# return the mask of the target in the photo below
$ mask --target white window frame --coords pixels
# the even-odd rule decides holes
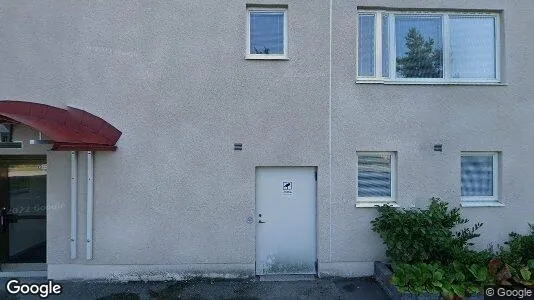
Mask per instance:
[[[441,12],[415,11],[373,10],[359,10],[357,14],[357,25],[360,15],[375,15],[374,33],[375,39],[374,43],[375,57],[375,76],[360,76],[358,73],[358,65],[356,68],[356,81],[360,83],[375,83],[428,84],[497,84],[501,83],[501,63],[500,14],[491,12],[450,12],[445,11]],[[396,78],[396,54],[395,31],[395,15],[430,15],[441,16],[442,22],[443,71],[443,78]],[[493,17],[495,21],[495,73],[496,77],[492,79],[484,78],[454,78],[450,76],[450,35],[449,16],[484,16]],[[388,53],[389,63],[389,77],[382,77],[382,16],[388,13],[389,49]],[[359,37],[356,38],[356,65],[359,63],[358,53]]]
[[[461,165],[460,168],[460,187],[461,205],[466,207],[473,206],[475,207],[480,206],[504,206],[499,201],[500,167],[499,169],[500,161],[500,153],[495,151],[488,152],[474,151],[461,151],[461,157],[466,156],[492,156],[493,160],[493,167],[492,165],[493,173],[493,196],[461,196]]]
[[[245,58],[248,59],[273,60],[288,60],[288,38],[287,7],[247,7],[247,32],[246,53]],[[250,47],[250,17],[252,12],[282,12],[284,17],[283,18],[284,25],[283,32],[283,54],[252,54]]]
[[[356,157],[356,207],[372,207],[386,205],[392,205],[390,206],[399,207],[396,201],[397,195],[397,153],[394,151],[358,151]],[[390,155],[391,159],[391,197],[367,197],[359,196],[358,184],[359,166],[358,161],[359,156],[368,156],[371,155]]]

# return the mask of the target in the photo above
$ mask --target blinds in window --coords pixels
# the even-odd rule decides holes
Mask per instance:
[[[391,197],[391,155],[387,154],[388,155],[362,155],[358,156],[358,197]]]

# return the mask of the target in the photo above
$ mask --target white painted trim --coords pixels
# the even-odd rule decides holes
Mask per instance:
[[[414,11],[404,11],[360,10],[357,15],[375,15],[375,30],[374,34],[375,38],[374,42],[375,46],[375,76],[358,76],[358,57],[356,60],[356,70],[357,76],[356,83],[408,84],[447,84],[500,85],[501,81],[501,47],[500,14],[493,12],[458,12],[444,11],[436,12]],[[407,16],[416,15],[440,16],[442,24],[442,51],[443,59],[442,63],[443,73],[443,78],[397,78],[396,73],[396,54],[395,31],[395,18],[398,14]],[[495,78],[451,78],[450,24],[449,19],[450,15],[459,16],[492,16],[495,21],[495,43],[494,47],[495,55]],[[389,78],[382,78],[382,61],[378,59],[382,57],[382,26],[380,26],[384,12],[389,14]],[[357,36],[356,43],[359,47],[359,36]]]
[[[395,60],[396,54],[395,33],[396,35],[395,24],[395,17],[393,13],[389,13],[388,15],[389,27],[388,29],[389,33],[389,50],[388,54],[389,62],[389,75],[387,79],[384,78],[384,80],[391,80],[395,78],[396,78],[396,62]]]
[[[86,259],[90,261],[93,257],[93,174],[93,154],[90,150],[87,153],[87,207],[86,230],[87,239],[86,242]]]
[[[499,14],[495,14],[495,18],[494,16],[495,22],[495,56],[496,80],[500,82],[502,77],[501,70],[501,46],[502,48],[501,41],[501,25],[500,18]]]
[[[377,201],[363,200],[359,200],[361,201],[356,201],[355,206],[355,207],[360,208],[376,208],[377,206],[380,207],[386,205],[388,205],[394,207],[400,207],[398,203],[394,201],[388,200],[390,201]]]
[[[245,59],[250,60],[288,60],[288,8],[277,8],[255,7],[247,7],[247,21],[246,50]],[[284,54],[252,54],[250,47],[250,18],[251,12],[282,12],[284,17],[283,18],[284,25],[283,32]]]
[[[71,158],[71,185],[70,194],[71,214],[70,218],[71,222],[70,229],[70,255],[71,259],[76,259],[77,253],[76,254],[77,244],[77,180],[78,182],[77,175],[77,154],[74,150],[70,152]]]
[[[393,80],[389,80],[383,79],[384,83],[394,82],[395,83],[404,83],[408,84],[412,83],[421,84],[438,84],[442,83],[447,84],[459,84],[463,83],[474,84],[478,83],[479,84],[499,84],[499,82],[495,80],[482,79],[478,80],[478,82],[476,78],[452,78],[448,79],[442,78],[396,78]]]
[[[443,41],[442,42],[442,75],[445,80],[450,81],[451,75],[452,58],[451,54],[450,43],[450,33],[449,14],[444,14],[442,18],[442,37]]]
[[[376,28],[382,28],[382,14],[381,12],[377,12],[375,16],[375,31],[374,33],[375,37],[374,41],[375,45],[375,75],[378,77],[382,77],[382,31],[377,31]]]
[[[461,207],[504,207],[507,206],[498,201],[462,201],[460,204]]]
[[[397,155],[396,151],[358,151],[356,155],[356,207],[373,207],[376,205],[391,204],[394,206],[396,205],[397,187]],[[362,197],[358,195],[358,171],[359,173],[358,158],[360,156],[367,156],[370,155],[389,155],[391,158],[390,164],[391,172],[391,197]],[[370,203],[374,203],[374,205],[370,206],[369,202]]]
[[[247,60],[289,60],[289,58],[287,56],[283,55],[272,55],[254,54],[249,54],[251,55],[246,55],[245,58]]]
[[[493,179],[493,187],[492,196],[461,196],[461,205],[466,207],[483,206],[504,206],[504,204],[498,205],[491,205],[499,202],[500,182],[500,172],[499,165],[500,157],[499,152],[475,151],[462,151],[460,156],[492,156]]]
[[[358,78],[356,81],[357,84],[373,84],[396,85],[454,85],[477,86],[508,86],[508,83],[492,82],[473,82],[467,81],[463,82],[459,81],[455,82],[447,81],[431,81],[433,82],[425,81],[403,81],[385,80],[373,78]]]

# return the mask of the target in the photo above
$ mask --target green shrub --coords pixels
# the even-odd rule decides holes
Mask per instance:
[[[492,280],[486,265],[463,265],[455,263],[445,266],[437,264],[416,263],[418,264],[396,264],[394,267],[394,273],[390,281],[402,292],[408,292],[416,294],[426,293],[424,292],[441,294],[446,299],[451,299],[479,293],[482,287],[492,282]]]
[[[534,259],[528,261],[526,266],[522,266],[521,268],[512,270],[512,276],[515,282],[522,284],[529,287],[534,287]]]
[[[454,259],[455,262],[461,264],[466,265],[470,265],[474,264],[479,265],[486,265],[497,255],[490,249],[486,250],[478,251],[466,249],[457,255]]]
[[[509,264],[505,263],[498,258],[493,258],[488,265],[489,272],[492,277],[493,283],[499,285],[523,285],[529,287],[534,287],[534,259],[529,260],[525,265],[521,265],[518,267],[513,267]]]
[[[527,235],[521,235],[514,232],[509,234],[509,240],[505,244],[509,247],[500,247],[499,258],[505,263],[513,267],[513,268],[520,269],[528,264],[529,260],[534,260],[534,224],[529,224],[531,232]]]
[[[378,208],[379,216],[371,221],[372,230],[378,233],[387,247],[386,254],[392,262],[411,263],[428,263],[439,262],[445,264],[451,263],[459,258],[464,257],[468,251],[468,246],[472,244],[468,241],[480,235],[476,232],[483,224],[478,222],[471,228],[466,228],[454,233],[452,229],[459,225],[467,223],[467,219],[462,218],[457,207],[449,211],[447,203],[443,202],[438,198],[432,198],[427,209],[396,209],[390,206],[383,206]]]

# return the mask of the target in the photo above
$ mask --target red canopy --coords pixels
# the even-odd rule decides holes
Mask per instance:
[[[43,104],[20,101],[1,100],[0,103],[0,115],[5,121],[19,123],[29,126],[41,132],[54,142],[52,150],[63,151],[70,150],[85,151],[115,151],[117,142],[122,133],[114,127],[102,119],[82,110],[71,107],[64,109]]]

